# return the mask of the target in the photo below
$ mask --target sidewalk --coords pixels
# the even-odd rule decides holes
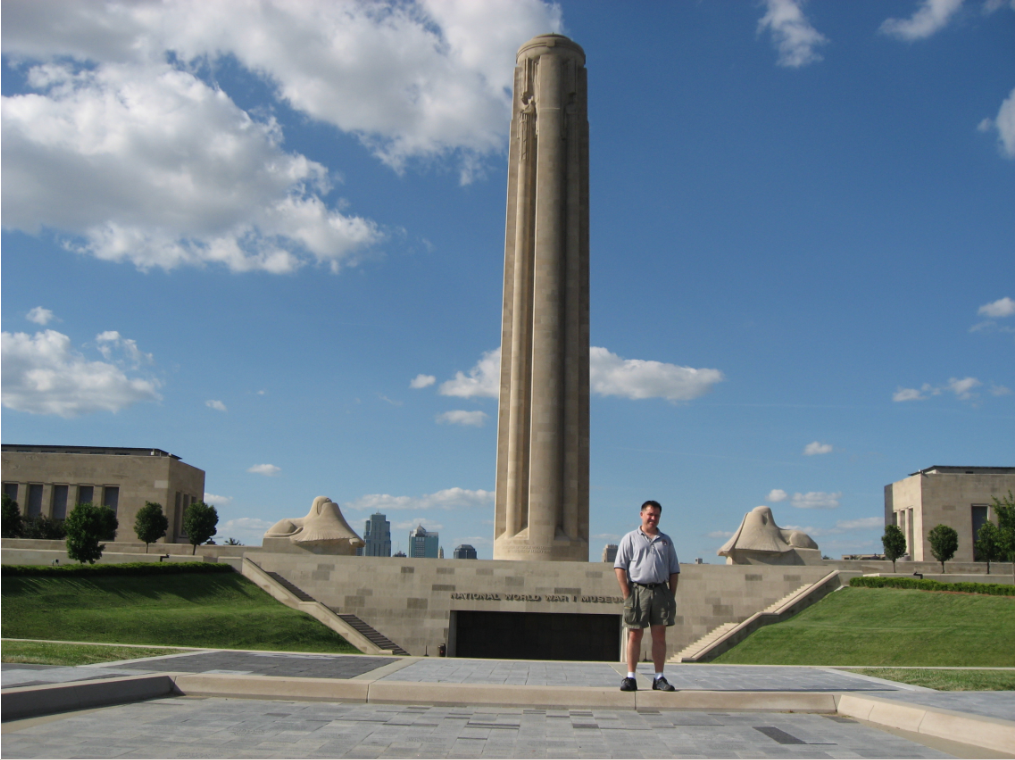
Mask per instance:
[[[1015,729],[1015,692],[942,693],[827,668],[768,666],[668,665],[667,677],[680,691],[673,695],[650,691],[650,670],[639,672],[639,693],[618,691],[624,665],[611,663],[545,662],[222,651],[214,650],[72,668],[3,664],[4,706],[51,697],[105,683],[108,689],[162,682],[162,696],[133,703],[4,722],[3,757],[731,757],[915,757],[977,756],[975,750],[917,733],[936,721],[959,720],[960,730],[949,730],[945,737],[961,739]],[[864,711],[864,723],[836,712],[839,701],[849,696],[851,709]],[[903,715],[905,725],[891,726],[877,712]]]

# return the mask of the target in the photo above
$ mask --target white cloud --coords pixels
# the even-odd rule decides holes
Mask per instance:
[[[227,407],[222,401],[218,400],[207,400],[205,403],[207,407],[222,412],[227,412]]]
[[[867,518],[861,518],[853,520],[838,521],[836,527],[845,531],[850,530],[860,530],[879,529],[884,527],[884,517],[869,517]]]
[[[972,393],[972,389],[978,387],[983,384],[978,379],[971,377],[967,377],[962,379],[953,378],[949,379],[946,389],[952,391],[961,400],[968,400],[977,394]]]
[[[993,318],[1001,318],[1015,315],[1015,300],[1009,297],[1004,297],[998,300],[979,307],[978,314]]]
[[[816,46],[827,44],[828,39],[814,28],[804,15],[802,8],[804,0],[766,0],[766,14],[759,20],[758,29],[759,34],[768,29],[779,52],[778,64],[785,67],[798,68],[822,60],[822,56],[815,51]]]
[[[29,67],[26,80],[36,92],[2,98],[3,164],[9,180],[3,184],[3,227],[37,235],[43,228],[55,229],[68,248],[109,261],[128,261],[141,269],[218,264],[235,271],[290,272],[309,261],[326,264],[336,271],[382,237],[375,223],[326,208],[320,196],[331,188],[326,168],[302,156],[282,151],[282,131],[272,119],[255,121],[221,91],[162,61],[139,64],[108,63],[85,69],[65,61]]]
[[[226,506],[232,502],[233,498],[231,497],[213,494],[206,491],[203,496],[204,502],[210,505],[218,507]]]
[[[241,517],[231,519],[217,525],[216,541],[221,542],[228,538],[234,538],[246,545],[260,545],[264,534],[274,523],[259,518]],[[206,495],[205,501],[210,503]]]
[[[125,338],[117,331],[106,331],[96,336],[96,341],[98,349],[105,359],[111,359],[116,351],[121,351],[135,367],[145,364],[154,364],[154,358],[152,354],[140,351],[135,340]]]
[[[456,487],[417,497],[401,496],[394,496],[387,494],[370,494],[345,504],[344,508],[385,512],[402,510],[453,509],[483,507],[492,505],[495,495],[493,491],[464,489]]]
[[[919,7],[912,16],[906,19],[891,18],[884,21],[880,27],[879,32],[906,41],[913,41],[928,38],[946,26],[963,4],[963,0],[922,0]]]
[[[158,390],[160,383],[154,378],[132,377],[117,363],[90,361],[72,347],[68,336],[50,329],[31,335],[24,333],[2,333],[2,405],[11,409],[37,414],[51,414],[69,418],[97,411],[117,412],[138,402],[161,400]]]
[[[1001,385],[996,385],[992,384],[990,391],[991,395],[995,396],[999,396],[1008,395],[1012,393],[1011,389],[1005,386]]]
[[[619,396],[630,399],[664,398],[673,402],[691,400],[707,393],[713,385],[725,379],[721,371],[713,369],[698,369],[649,360],[624,359],[602,347],[590,347],[590,390],[602,396]],[[500,348],[484,353],[480,361],[466,375],[459,370],[454,378],[441,384],[440,393],[445,396],[498,398],[500,383]]]
[[[26,318],[32,322],[44,326],[55,319],[54,311],[38,306],[32,309],[26,314]]]
[[[422,374],[420,374],[411,380],[410,384],[410,388],[415,389],[419,389],[431,386],[436,382],[435,376]]]
[[[981,381],[973,377],[964,378],[950,378],[948,382],[941,386],[935,386],[925,383],[919,389],[913,388],[898,388],[893,395],[893,401],[898,402],[925,400],[931,397],[941,395],[945,390],[954,393],[959,400],[970,400],[978,396],[972,390],[982,385]]]
[[[698,369],[648,360],[623,359],[602,347],[590,347],[590,382],[592,391],[603,396],[613,395],[631,399],[664,398],[673,402],[690,400],[708,393],[714,384],[725,380],[721,371],[713,369]]]
[[[248,468],[247,472],[268,476],[277,476],[281,471],[282,469],[272,464],[258,464]]]
[[[803,493],[797,492],[791,497],[790,502],[793,507],[801,509],[836,509],[839,505],[839,499],[843,496],[841,492],[830,493],[822,492],[811,492]]]
[[[785,501],[788,497],[787,492],[781,489],[772,489],[767,496],[766,500],[774,503]]]
[[[817,441],[813,441],[805,446],[803,451],[803,455],[808,456],[821,455],[833,452],[833,446],[830,444],[821,443]]]
[[[428,531],[438,531],[442,529],[444,525],[428,518],[424,517],[419,517],[414,519],[394,522],[391,525],[392,530],[405,530],[410,531],[421,525]]]
[[[483,426],[488,418],[487,414],[481,411],[451,410],[436,416],[436,421],[440,424],[452,424],[468,426],[475,426],[479,427]]]
[[[479,362],[470,370],[468,375],[458,371],[453,379],[442,383],[439,390],[441,395],[467,398],[472,397],[486,397],[497,398],[499,394],[500,378],[500,347],[493,350],[484,352]]]
[[[503,148],[510,105],[511,66],[518,45],[536,34],[560,29],[560,7],[535,0],[423,0],[403,2],[304,0],[300,2],[224,0],[214,2],[132,3],[114,0],[100,4],[80,0],[76,3],[27,3],[4,15],[4,53],[40,59],[69,56],[110,65],[139,67],[164,60],[169,52],[192,68],[230,56],[271,85],[277,96],[299,112],[352,134],[387,164],[400,171],[410,159],[455,158],[463,183],[481,168],[483,156]]]
[[[712,531],[706,534],[706,537],[714,539],[726,539],[731,538],[735,533],[731,531],[727,531],[718,530]]]

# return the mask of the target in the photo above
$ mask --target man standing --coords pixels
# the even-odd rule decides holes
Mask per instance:
[[[645,501],[641,508],[641,527],[623,536],[619,546],[615,562],[615,570],[624,598],[624,623],[628,627],[627,656],[628,673],[620,687],[622,691],[637,691],[636,669],[645,627],[650,627],[652,640],[652,656],[655,669],[653,690],[676,691],[663,675],[666,649],[666,626],[674,626],[676,606],[675,597],[680,571],[677,556],[671,538],[657,529],[662,507],[657,501]]]

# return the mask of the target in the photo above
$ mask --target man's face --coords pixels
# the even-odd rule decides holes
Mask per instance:
[[[651,506],[641,510],[642,530],[647,533],[653,533],[657,530],[657,526],[660,518],[661,510]]]

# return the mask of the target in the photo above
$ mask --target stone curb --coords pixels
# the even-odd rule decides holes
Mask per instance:
[[[168,674],[117,677],[99,680],[9,688],[0,692],[0,708],[3,722],[53,713],[119,704],[167,696],[175,694],[174,679]]]
[[[958,742],[1009,754],[1015,746],[1015,722],[986,716],[978,716],[940,708],[869,696],[860,696],[853,694],[839,694],[836,701],[838,714],[880,725]]]
[[[99,680],[10,688],[2,691],[2,718],[4,722],[48,714],[99,707],[169,696],[188,696],[391,704],[419,704],[445,706],[496,706],[558,709],[634,709],[725,712],[794,712],[841,715],[879,725],[957,742],[1003,753],[1015,746],[1015,722],[871,696],[837,692],[767,692],[687,690],[669,693],[651,691],[621,692],[615,688],[428,683],[348,679],[301,678],[248,675],[175,673],[118,677]]]

